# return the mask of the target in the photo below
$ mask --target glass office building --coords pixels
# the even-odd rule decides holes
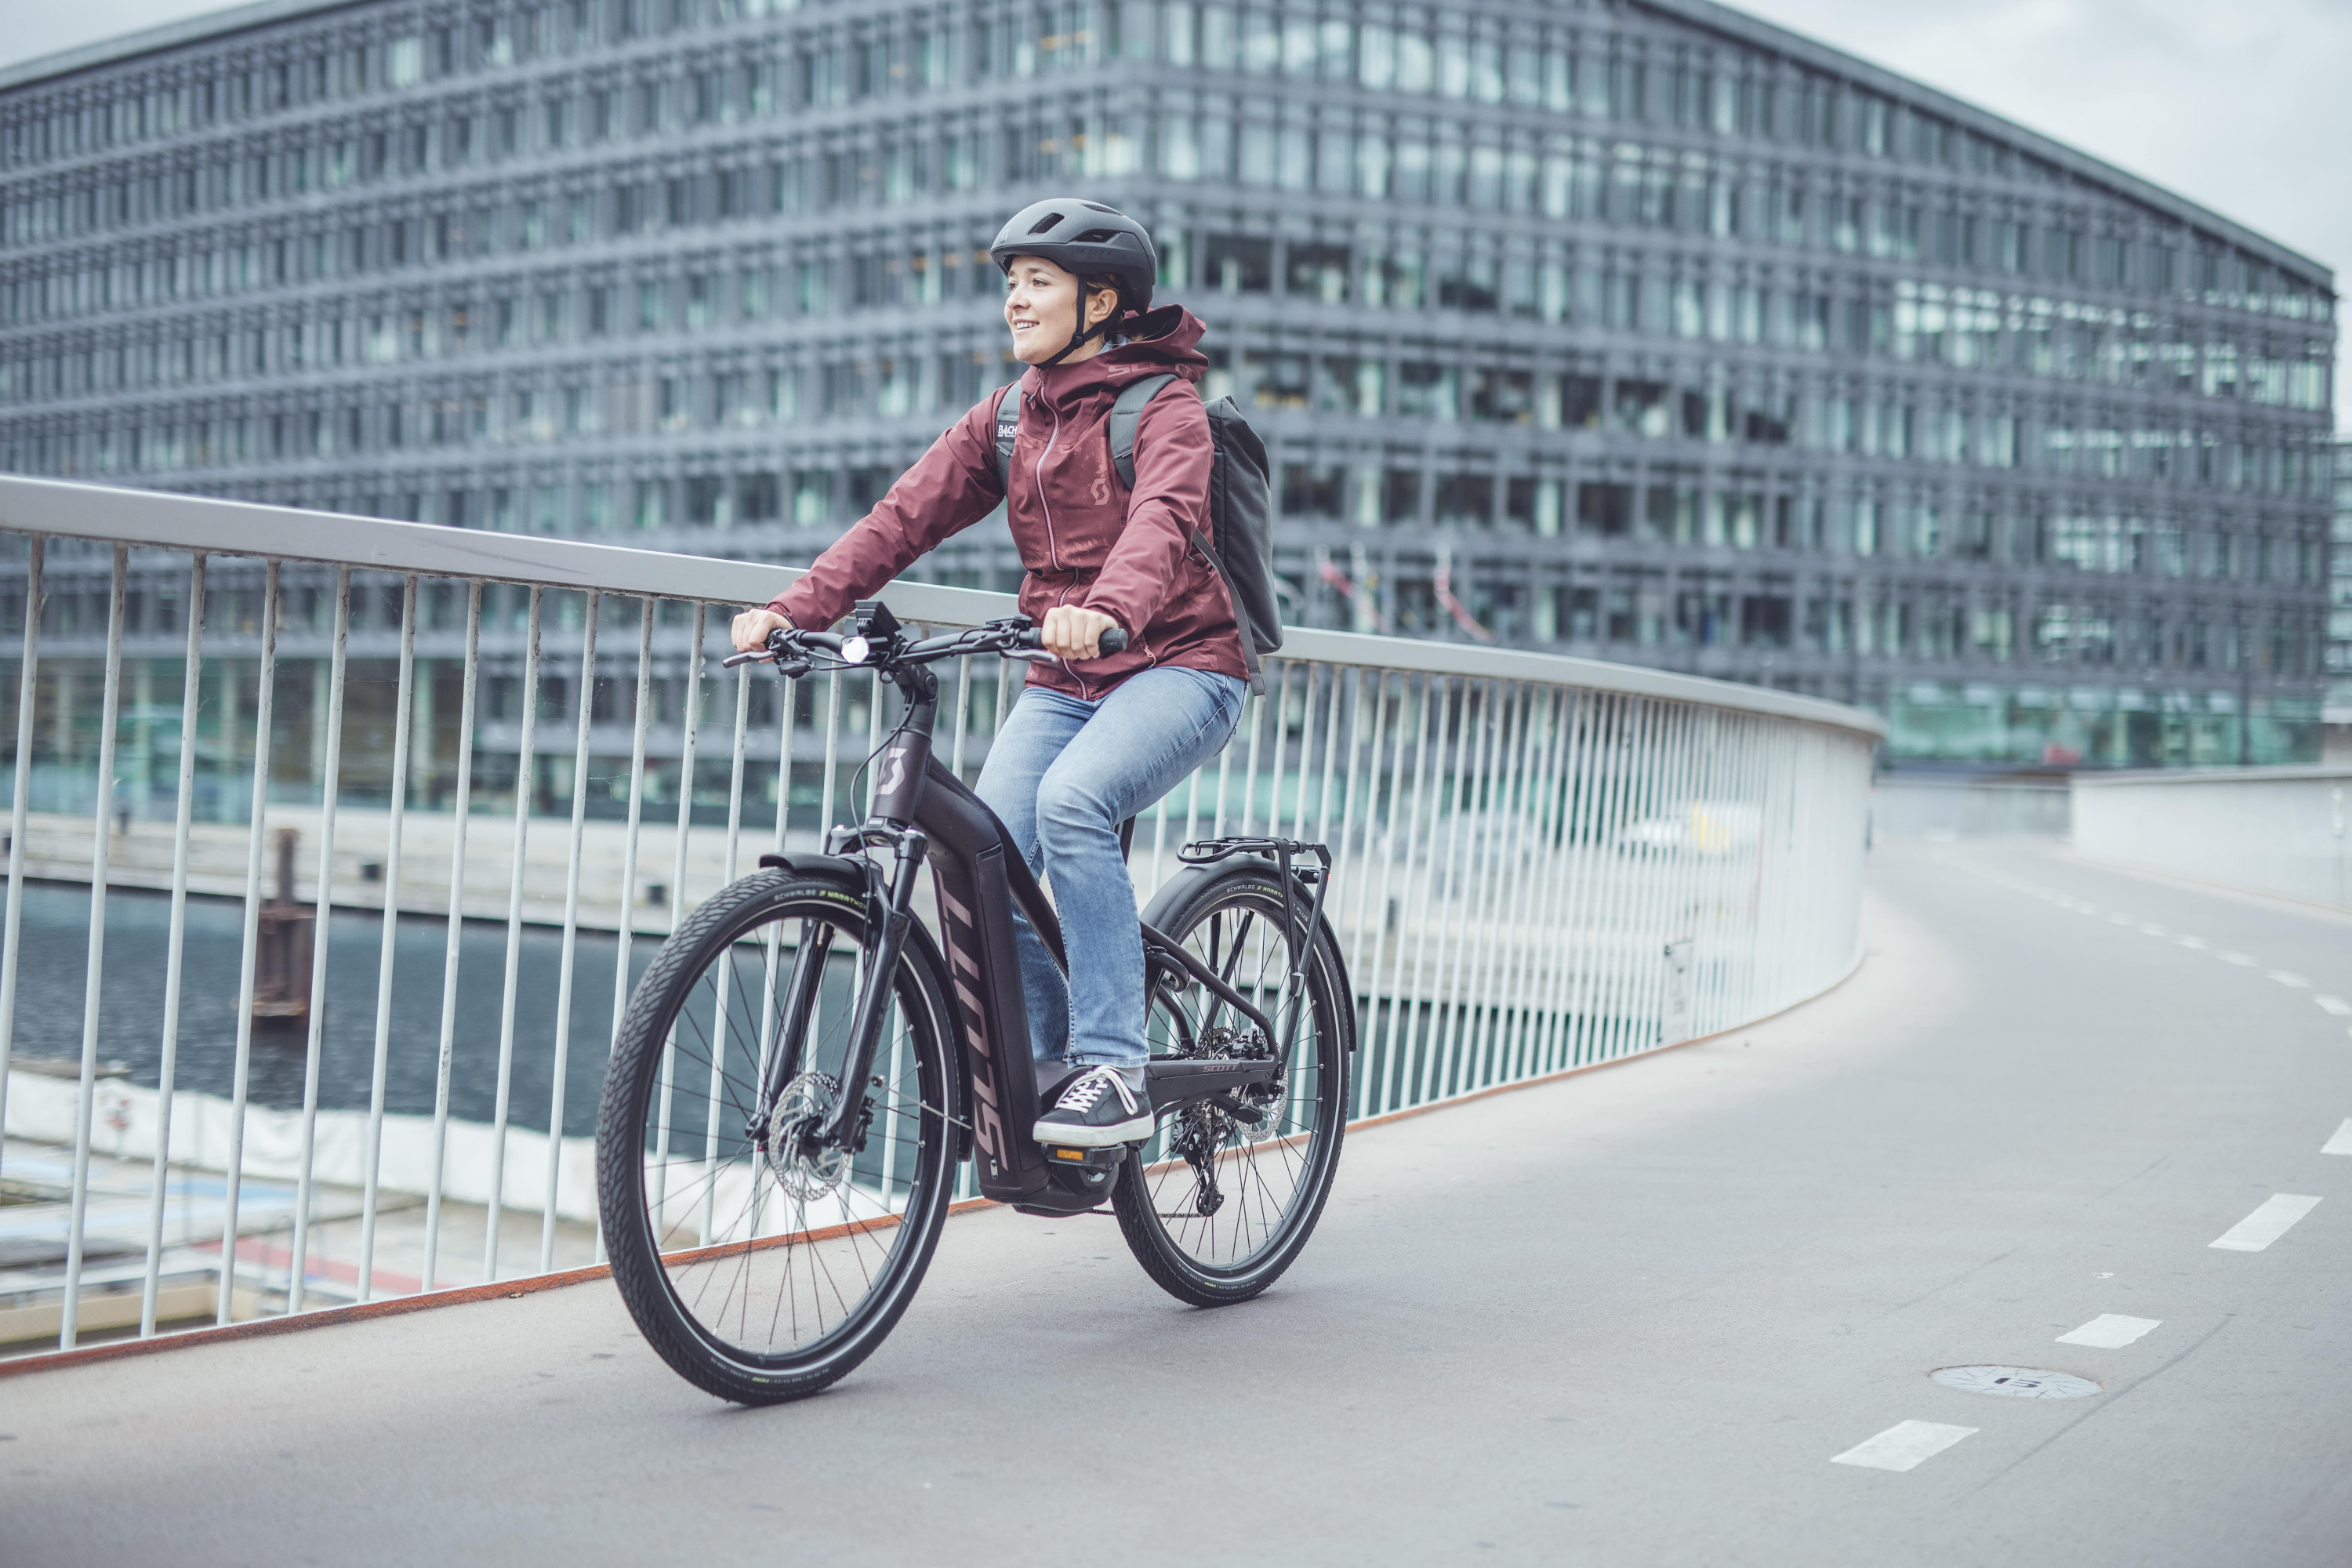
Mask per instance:
[[[0,73],[0,468],[419,520],[803,563],[870,504],[945,424],[1012,373],[984,246],[1005,213],[1041,195],[1082,192],[1143,216],[1161,241],[1169,295],[1211,321],[1212,384],[1248,408],[1276,456],[1282,566],[1295,622],[1555,649],[1853,700],[1889,717],[1894,757],[1992,764],[2147,765],[2315,757],[2327,647],[2334,307],[2328,270],[2203,207],[1944,95],[1704,0],[1397,5],[1372,0],[786,3],[782,0],[269,0]],[[945,581],[1010,588],[1020,570],[1000,525],[986,524],[925,563]]]
[[[2335,510],[2331,560],[2329,638],[2326,658],[2328,679],[2324,702],[2324,761],[2352,763],[2352,437],[2340,437],[2336,451]]]

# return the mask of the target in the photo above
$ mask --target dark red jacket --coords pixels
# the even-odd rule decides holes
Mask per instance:
[[[1204,325],[1180,306],[1166,306],[1128,321],[1129,341],[1079,363],[1026,369],[1009,497],[1000,488],[994,459],[995,415],[1001,391],[993,391],[942,435],[867,515],[856,523],[770,606],[803,627],[828,627],[938,543],[982,519],[1005,499],[1011,533],[1027,572],[1018,597],[1022,611],[1038,621],[1055,605],[1076,605],[1106,613],[1130,635],[1126,652],[1092,660],[1032,665],[1028,679],[1088,700],[1097,700],[1131,673],[1162,664],[1246,676],[1231,603],[1222,584],[1190,545],[1192,531],[1212,535],[1207,500],[1213,448],[1200,398],[1167,387],[1147,405],[1138,425],[1134,490],[1121,487],[1110,459],[1105,422],[1120,388],[1139,376],[1171,372],[1197,384],[1208,363],[1196,347]]]

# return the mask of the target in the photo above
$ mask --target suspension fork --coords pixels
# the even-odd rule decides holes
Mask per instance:
[[[915,829],[889,829],[896,862],[886,894],[879,873],[868,861],[869,905],[869,928],[879,926],[881,939],[875,944],[858,995],[839,1098],[810,1141],[820,1148],[847,1148],[863,1124],[870,1075],[882,1025],[892,1000],[894,980],[913,919],[910,909],[917,877],[928,848],[928,837]]]
[[[759,1090],[752,1124],[753,1141],[765,1147],[769,1120],[787,1086],[796,1075],[805,1047],[807,1027],[829,958],[835,928],[826,922],[804,920],[778,1020],[776,1037],[764,1043]]]

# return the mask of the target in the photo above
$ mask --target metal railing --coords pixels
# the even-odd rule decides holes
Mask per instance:
[[[2352,767],[2288,767],[2074,775],[2072,800],[2074,848],[2086,858],[2339,908],[2352,909]]]
[[[720,671],[726,613],[779,592],[794,574],[779,567],[34,480],[0,478],[0,623],[21,642],[0,686],[15,704],[6,905],[0,938],[0,1346],[157,1331],[543,1272],[597,1258],[589,1122],[614,1020],[660,934],[765,849],[811,846],[864,804],[862,764],[887,731],[886,700],[853,673],[785,689],[763,670]],[[1832,703],[1672,674],[1486,647],[1297,629],[1228,748],[1139,822],[1130,866],[1147,900],[1190,838],[1249,830],[1328,841],[1339,864],[1329,911],[1347,955],[1360,1017],[1354,1114],[1371,1118],[1631,1054],[1753,1020],[1832,985],[1853,963],[1874,720]],[[971,778],[1014,691],[1006,665],[945,671],[951,764]],[[901,583],[887,596],[909,624],[954,627],[1009,612],[1006,595]]]

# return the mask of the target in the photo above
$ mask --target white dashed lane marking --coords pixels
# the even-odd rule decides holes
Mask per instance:
[[[2347,1118],[2320,1151],[2323,1154],[2352,1156],[2352,1118]]]
[[[2103,1314],[2076,1330],[2059,1337],[2055,1342],[2099,1348],[2120,1348],[2135,1342],[2160,1325],[2161,1321],[2115,1314]]]
[[[2207,939],[2185,933],[2169,938],[2179,946],[2193,951],[2212,951],[2219,960],[2241,967],[2259,967],[2259,961],[2246,953],[2231,950],[2213,950]],[[2063,907],[2088,915],[2099,914],[2097,908],[2064,894],[2026,887],[2021,889]],[[2313,1002],[2330,1016],[2352,1017],[2352,1002],[2336,994],[2314,993]],[[2117,911],[2105,917],[2113,923],[2134,928],[2151,937],[2165,938],[2168,933],[2159,924],[2139,921],[2137,918]],[[2289,988],[2308,989],[2312,983],[2304,976],[2284,970],[2266,970],[2268,979]]]
[[[1976,1432],[1979,1428],[1907,1419],[1832,1458],[1832,1463],[1900,1472],[1909,1470]]]
[[[2249,1215],[2209,1245],[2210,1248],[2252,1252],[2265,1249],[2320,1204],[2322,1198],[2315,1196],[2281,1194],[2273,1195]]]

